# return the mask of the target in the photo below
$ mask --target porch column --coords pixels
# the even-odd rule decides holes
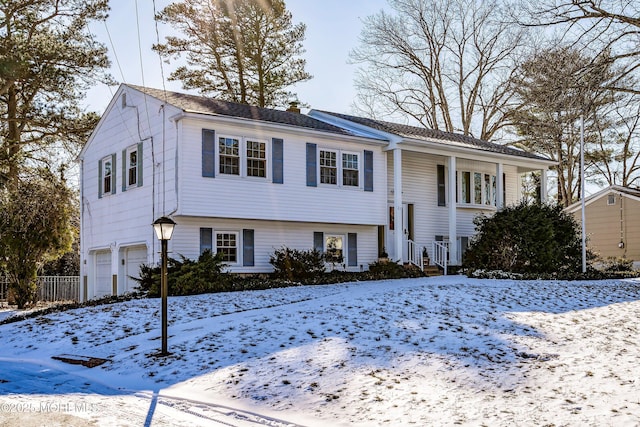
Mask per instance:
[[[548,193],[547,180],[547,170],[543,168],[540,172],[540,198],[541,203],[545,203],[547,200]]]
[[[504,192],[503,163],[496,163],[496,205],[497,209],[502,209],[505,205],[505,201],[503,196]]]
[[[404,216],[402,210],[403,206],[402,195],[402,152],[400,148],[395,148],[393,151],[393,156],[394,164],[393,168],[394,202],[395,234],[395,248],[396,258],[399,260],[400,264],[404,263],[403,255],[404,255],[403,247],[404,239],[404,229],[405,225],[403,220]]]
[[[452,265],[458,265],[457,252],[457,219],[456,215],[457,211],[456,192],[457,194],[456,176],[457,172],[456,165],[456,157],[451,155],[448,159],[448,211],[449,233],[449,263]]]

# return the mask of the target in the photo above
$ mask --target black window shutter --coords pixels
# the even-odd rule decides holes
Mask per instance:
[[[213,252],[212,238],[213,228],[200,228],[200,254],[202,254],[205,250],[209,250]]]
[[[357,253],[357,233],[348,233],[348,243],[347,241],[348,249],[348,266],[358,266]]]
[[[306,146],[306,186],[317,187],[317,144],[311,143],[307,143]]]
[[[98,198],[102,198],[103,192],[103,168],[102,161],[101,159],[98,163]]]
[[[128,181],[127,176],[128,159],[127,158],[127,151],[126,149],[122,151],[122,192],[126,191]]]
[[[137,152],[137,186],[139,187],[143,185],[143,143],[141,142],[142,143],[138,143]]]
[[[437,206],[446,206],[446,197],[445,176],[445,169],[444,165],[437,165]]]
[[[373,151],[364,150],[364,191],[373,192]]]
[[[283,139],[277,138],[272,138],[272,182],[276,184],[284,184],[283,167]]]
[[[202,177],[215,177],[215,130],[203,129],[202,132]]]
[[[243,266],[254,266],[254,229],[243,229]]]
[[[116,175],[117,177],[116,168],[116,157],[117,157],[116,153],[112,153],[112,169],[111,178],[112,182],[111,189],[111,194],[116,194]]]
[[[324,239],[323,232],[314,232],[313,238],[314,240],[314,249],[319,252],[322,253],[324,250]]]

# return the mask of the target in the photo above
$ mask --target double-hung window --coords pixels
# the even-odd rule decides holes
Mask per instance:
[[[240,175],[240,140],[236,138],[224,137],[220,137],[218,142],[219,160],[219,173],[229,175]]]
[[[366,150],[359,152],[319,147],[316,143],[306,143],[306,185],[310,187],[325,186],[331,186],[358,189],[372,193],[374,185],[374,155],[373,151]]]
[[[221,253],[223,261],[230,263],[238,263],[238,232],[216,232],[216,249],[217,253]]]
[[[218,174],[225,176],[250,177],[253,178],[266,178],[269,176],[268,167],[268,146],[267,141],[241,137],[237,136],[219,136],[217,139],[217,154]]]
[[[360,187],[360,156],[358,153],[344,152],[338,150],[320,149],[319,154],[320,178],[320,183],[324,184],[348,187]]]
[[[337,151],[331,150],[320,150],[319,161],[320,159],[320,183],[323,184],[337,185],[337,173],[338,169],[337,160]]]
[[[246,140],[246,176],[255,177],[266,178],[266,142]]]
[[[342,153],[342,182],[344,186],[348,186],[359,187],[359,169],[358,154],[352,153]]]
[[[101,194],[104,195],[111,194],[114,189],[114,183],[113,181],[115,164],[114,166],[114,156],[111,155],[106,157],[101,160]]]
[[[126,182],[127,187],[133,186],[137,186],[139,161],[138,160],[138,146],[136,145],[132,147],[130,147],[126,150],[127,184]]]

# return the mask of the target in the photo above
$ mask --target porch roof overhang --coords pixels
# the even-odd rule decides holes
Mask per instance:
[[[546,170],[558,164],[556,162],[539,156],[533,157],[527,157],[504,153],[500,153],[459,145],[449,141],[445,145],[442,141],[436,140],[417,139],[405,138],[395,144],[393,148],[399,148],[408,151],[442,156],[447,157],[453,156],[466,159],[494,163],[501,163],[516,166],[523,172],[538,170]],[[385,150],[392,149],[389,145]]]

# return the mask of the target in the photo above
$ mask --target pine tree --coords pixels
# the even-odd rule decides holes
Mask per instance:
[[[0,5],[0,176],[7,182],[16,184],[20,174],[28,167],[52,166],[53,162],[67,161],[76,155],[77,151],[97,122],[98,115],[82,111],[80,104],[88,87],[98,79],[110,80],[103,72],[109,65],[105,47],[95,41],[87,28],[87,23],[92,20],[104,18],[108,9],[107,0],[1,0]]]
[[[304,51],[302,45],[306,28],[304,24],[292,25],[292,14],[287,10],[283,0],[184,0],[170,5],[158,14],[157,18],[182,33],[182,37],[170,36],[166,38],[166,43],[155,45],[154,49],[166,58],[185,58],[187,65],[178,67],[171,75],[170,80],[181,80],[185,89],[197,89],[203,94],[225,100],[264,107],[284,106],[298,98],[286,89],[297,83],[308,80],[312,77],[304,70],[305,60],[300,57]]]

